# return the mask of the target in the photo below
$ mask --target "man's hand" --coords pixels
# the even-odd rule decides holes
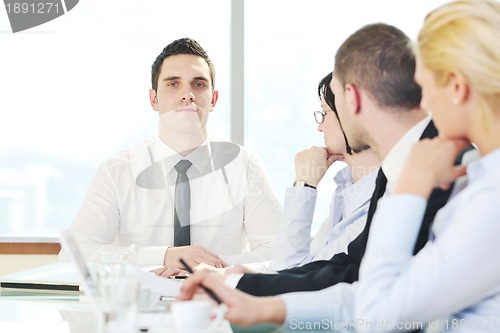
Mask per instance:
[[[296,180],[302,180],[308,184],[316,187],[325,174],[328,168],[336,161],[343,160],[344,156],[342,155],[328,155],[327,149],[324,147],[312,147],[296,154],[295,161]]]
[[[198,265],[194,267],[193,266],[193,271],[207,271],[217,273],[224,275],[226,271],[229,267],[221,267],[223,268],[214,267],[214,266],[203,263],[202,263]]]
[[[284,322],[286,314],[286,310],[284,302],[280,298],[274,297],[255,297],[234,289],[227,287],[221,281],[225,276],[205,271],[198,271],[193,275],[186,279],[181,287],[180,294],[177,300],[190,300],[205,292],[199,287],[202,285],[212,290],[222,301],[228,309],[225,317],[232,323],[242,326],[249,326],[264,322],[280,325]]]
[[[167,266],[163,266],[165,267],[158,268],[150,271],[156,275],[164,277],[169,277],[167,278],[179,276],[180,277],[185,277],[189,275],[190,274],[186,271],[174,266],[169,267]]]
[[[192,267],[196,266],[203,263],[213,267],[221,268],[225,266],[222,260],[214,253],[204,247],[200,245],[190,245],[192,246],[176,247],[170,247],[166,250],[164,260],[164,266],[170,268],[177,268],[182,270],[184,269],[183,265],[178,261],[181,257],[186,263]]]
[[[224,275],[235,274],[239,274],[254,273],[253,271],[239,264],[233,266],[229,266],[221,268],[217,268],[203,263],[198,265],[193,268],[194,271],[205,271],[217,273]]]

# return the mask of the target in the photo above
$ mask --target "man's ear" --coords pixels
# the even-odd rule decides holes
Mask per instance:
[[[154,89],[150,89],[149,91],[150,103],[154,111],[158,111],[158,101],[157,97],[156,92]]]
[[[358,114],[360,112],[361,98],[358,87],[356,85],[352,84],[346,84],[345,89],[345,96],[346,104],[349,108],[349,109],[353,111],[354,114]]]
[[[211,104],[210,112],[212,112],[214,107],[215,107],[216,104],[218,99],[218,90],[214,89],[212,93],[212,97]]]

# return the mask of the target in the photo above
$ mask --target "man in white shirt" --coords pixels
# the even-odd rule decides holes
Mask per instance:
[[[70,227],[88,261],[100,261],[103,254],[118,253],[134,263],[178,266],[180,257],[193,266],[202,263],[217,267],[224,267],[224,262],[239,263],[267,260],[271,258],[273,245],[282,217],[282,211],[267,174],[258,157],[239,145],[214,139],[208,135],[206,123],[218,100],[218,92],[214,87],[214,67],[207,54],[197,42],[186,37],[168,44],[152,65],[152,88],[149,93],[151,106],[159,115],[158,137],[151,139],[108,160],[100,166],[82,206]],[[178,170],[177,165],[187,163],[187,171]],[[182,241],[176,242],[177,232],[181,234]]]

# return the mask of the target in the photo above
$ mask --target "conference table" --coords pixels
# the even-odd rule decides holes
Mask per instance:
[[[86,300],[83,294],[31,292],[0,289],[0,332],[14,332],[18,333],[31,332],[43,333],[47,332],[54,333],[107,333],[103,328],[98,326],[98,322],[90,304]],[[275,333],[283,331],[276,327],[269,325],[259,325],[251,327],[239,327],[231,325],[226,320],[211,333],[241,333],[262,332]],[[172,326],[167,324],[161,329],[157,327],[147,333],[164,332],[179,333]]]
[[[40,332],[63,333],[107,333],[106,329],[99,327],[97,318],[95,316],[89,303],[80,300],[78,296],[66,296],[54,297],[54,294],[47,296],[42,294],[26,295],[26,293],[15,295],[11,293],[9,296],[0,295],[0,332]],[[214,333],[231,333],[234,331],[226,320],[219,327],[212,331]],[[159,332],[178,332],[167,323],[162,328],[156,327],[147,331],[152,333]]]
[[[31,333],[35,332],[40,333],[107,333],[102,327],[98,327],[97,320],[93,313],[90,305],[83,297],[72,295],[44,295],[43,293],[7,292],[0,290],[0,332]],[[302,332],[297,329],[292,330],[265,324],[248,327],[240,327],[231,325],[226,321],[210,333],[279,333]],[[156,328],[147,332],[150,333],[162,332],[169,333],[180,333],[167,324],[163,329]],[[310,333],[315,331],[306,330]]]
[[[78,296],[68,296],[54,297],[54,295],[32,294],[20,293],[17,295],[11,291],[6,296],[4,292],[0,297],[0,332],[51,332],[55,333],[72,332],[99,332],[97,325],[97,321],[92,312],[88,303],[80,302]]]
[[[97,313],[103,309],[97,309],[91,303],[85,293],[77,288],[71,291],[65,290],[50,290],[20,289],[16,286],[6,287],[5,282],[15,280],[19,283],[24,284],[29,283],[32,279],[49,276],[48,280],[55,281],[54,276],[58,277],[64,285],[73,283],[67,281],[75,281],[74,272],[63,265],[70,265],[58,263],[0,277],[0,298],[0,332],[13,332],[90,333],[114,333],[103,327],[99,322]],[[170,304],[175,300],[171,298],[160,303],[156,311],[140,311],[137,315],[136,321],[138,329],[132,332],[146,332],[150,333],[161,332],[181,333],[174,329],[172,319],[169,312]],[[225,319],[219,326],[210,333],[271,333],[298,332],[302,330],[295,328],[287,328],[264,324],[248,327],[241,327],[232,325]],[[157,320],[154,312],[158,312],[163,321],[158,322],[147,330],[139,330],[151,320]]]

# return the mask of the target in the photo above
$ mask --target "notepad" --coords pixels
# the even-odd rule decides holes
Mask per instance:
[[[27,291],[48,291],[69,292],[78,293],[80,290],[80,285],[78,276],[75,268],[69,263],[56,263],[1,276],[0,277],[0,287],[3,289],[17,289]]]

